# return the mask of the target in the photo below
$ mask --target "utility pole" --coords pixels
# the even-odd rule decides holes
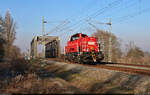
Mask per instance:
[[[43,52],[42,50],[43,54],[43,58],[45,58],[45,30],[44,26],[45,28],[44,23],[48,23],[44,20],[44,15],[42,18],[42,39],[43,43],[42,41],[43,45]]]
[[[112,32],[111,34],[112,28],[112,19],[110,17],[110,20],[108,24],[109,25],[110,25],[109,31],[110,35],[109,39],[109,43],[108,56],[108,62],[112,62]]]
[[[96,23],[99,24],[105,24],[110,26],[109,29],[109,33],[110,35],[108,39],[109,39],[109,41],[108,45],[109,43],[108,48],[108,62],[112,62],[112,35],[111,30],[112,32],[112,20],[111,17],[108,23],[98,22]],[[100,30],[98,28],[87,20],[86,20],[89,24],[97,30]],[[102,47],[104,50],[104,45],[103,47],[104,43],[104,40],[102,43]],[[99,37],[99,39],[100,39],[100,38]],[[103,38],[102,39],[103,41]]]

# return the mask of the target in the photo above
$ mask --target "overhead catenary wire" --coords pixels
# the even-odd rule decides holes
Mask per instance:
[[[64,21],[53,29],[49,32],[44,35],[47,35],[56,31],[60,29],[62,28],[60,27],[62,27],[69,23],[67,20]]]
[[[119,3],[120,5],[123,0],[115,0],[114,2],[110,3],[105,7],[99,10],[90,16],[89,15],[89,19],[90,19],[94,18],[104,13],[105,11],[106,13],[106,9],[107,11],[109,8],[109,10],[115,6],[119,5]]]
[[[98,0],[92,0],[88,3],[86,11],[93,7],[95,5],[93,3]],[[47,21],[51,23],[55,23],[59,21]],[[67,18],[69,20],[71,17],[73,17],[74,15],[72,15],[71,16]],[[56,26],[57,27],[57,29],[59,28],[60,29],[59,26]],[[47,34],[49,34],[48,32]],[[90,5],[90,8],[89,8]],[[84,12],[86,12],[84,11]],[[92,5],[91,4],[92,4]],[[83,10],[83,9],[82,9]],[[83,12],[82,12],[83,13]],[[60,22],[60,21],[59,22]],[[62,21],[63,22],[63,21]],[[64,30],[64,29],[63,30]]]
[[[114,7],[115,9],[114,11],[112,8],[112,12],[109,12],[108,14],[101,16],[101,20],[103,18],[104,19],[109,17],[113,18],[114,21],[114,18],[113,17],[120,13],[124,13],[124,10],[127,10],[132,7],[136,6],[137,2],[136,1],[138,0],[129,0],[123,3],[118,6]]]
[[[63,30],[64,32],[62,34],[66,33],[67,31],[64,30],[68,28],[74,28],[72,30],[73,30],[77,29],[79,27],[76,26],[80,26],[84,23],[82,22],[84,22],[82,18],[81,20],[80,18],[79,23],[76,23],[70,26],[65,28],[65,29],[61,30],[60,29],[61,33]],[[124,0],[119,1],[121,0],[117,0],[115,1],[110,3],[107,5],[111,5],[108,7],[112,7],[114,5],[112,4],[119,5],[121,2],[122,1]],[[95,17],[102,14],[102,12],[105,8],[106,11],[107,6],[103,8],[96,12],[95,15]],[[129,3],[129,1],[125,2],[128,3]],[[92,15],[90,16],[94,16],[94,14]],[[76,29],[75,27],[76,27],[77,27]],[[100,12],[100,10],[101,10],[101,11]],[[98,13],[99,12],[101,13]],[[88,18],[88,17],[87,16],[87,18]],[[91,18],[92,18],[93,17],[91,17]],[[78,31],[76,31],[76,32],[77,32]],[[75,31],[74,31],[74,32],[75,32]]]
[[[57,26],[49,32],[47,33],[46,34],[46,35],[50,34],[55,33],[56,36],[58,34],[59,37],[60,32],[59,34],[58,32],[66,30],[68,28],[62,28],[62,24],[61,24]],[[53,21],[48,21],[48,23],[55,23],[59,21],[55,21],[51,22]],[[69,20],[73,15],[68,18]],[[90,1],[90,3],[88,5],[92,3]],[[67,36],[64,37],[67,38]],[[93,0],[92,1],[93,3]],[[88,7],[88,9],[89,9],[89,8]],[[63,26],[64,26],[64,25],[63,24]],[[61,30],[60,31],[60,29],[61,29]],[[64,34],[64,33],[63,32],[63,34]],[[61,36],[62,36],[62,35],[61,34]]]
[[[79,21],[68,27],[65,28],[69,28],[76,27],[74,26],[81,24],[79,23],[84,22],[84,20],[88,18],[88,19],[91,18],[89,19],[94,18],[91,16],[94,16],[96,17],[97,16],[100,15],[99,12],[102,14],[103,13],[105,12],[104,9],[106,10],[107,8],[115,6],[121,3],[123,0],[115,0],[115,1],[110,3],[105,7],[101,9],[100,9],[96,12],[97,13],[99,14],[97,14],[96,15],[96,16],[94,14],[96,13],[94,12],[93,14],[85,18],[79,20]]]
[[[118,0],[116,0],[115,2],[109,3],[109,5],[112,5],[108,7],[112,7],[113,6],[113,4],[117,4],[117,2],[120,2],[118,4],[120,4],[122,2]],[[78,26],[82,24],[79,24],[80,23],[84,21],[84,19],[81,19],[81,20],[80,19],[78,24],[75,24],[76,26]],[[102,9],[100,9],[99,11],[107,8],[106,7]],[[100,14],[97,14],[95,17],[97,16],[100,15]],[[88,16],[87,18],[85,18],[86,19],[90,17]],[[103,13],[101,12],[101,14]],[[105,12],[105,11],[102,11]],[[78,32],[76,31],[76,32]],[[122,1],[123,1],[123,0]],[[74,25],[73,25],[74,26]]]
[[[123,23],[121,22],[126,21],[130,19],[131,18],[133,18],[137,16],[141,15],[150,11],[150,8],[145,8],[147,9],[144,9],[140,11],[138,11],[134,13],[120,17],[119,19],[118,17],[118,22],[117,22],[113,24]]]
[[[105,12],[104,9],[106,10],[106,9],[108,10],[113,8],[113,6],[119,5],[123,0],[115,0],[115,1],[108,4],[106,7],[102,8],[96,12],[91,15],[90,15],[91,17],[90,18],[93,18],[97,16],[100,15]],[[79,23],[76,23],[68,27],[66,27],[66,30],[67,28],[73,28],[73,30],[79,28],[77,26],[82,25],[84,21],[83,21],[83,19],[81,19],[78,21]],[[73,27],[77,27],[77,28],[73,28]],[[68,31],[64,31],[64,33]],[[89,18],[89,16],[87,18]],[[63,30],[65,30],[64,28]],[[126,2],[129,3],[129,2]],[[92,17],[93,16],[93,17]],[[61,30],[62,31],[62,30]]]
[[[111,4],[109,4],[108,3],[109,7],[107,6],[103,8],[102,8],[98,11],[91,15],[85,18],[81,19],[75,23],[62,29],[58,30],[58,32],[62,32],[57,35],[62,35],[68,32],[67,29],[73,28],[72,29],[74,32],[78,32],[79,31],[74,31],[75,30],[79,27],[77,26],[80,26],[85,23],[83,23],[84,21],[84,19],[89,18],[89,17],[93,19],[94,18],[105,13],[104,9],[105,10],[110,11],[110,9],[113,10],[112,8],[117,8],[116,7],[116,5],[122,4],[120,3],[124,0],[119,1],[121,0],[116,0]],[[128,1],[127,3],[129,3]],[[129,4],[129,6],[130,6],[130,5]],[[77,28],[76,29],[76,27],[77,27]],[[64,31],[65,30],[67,31]],[[114,7],[114,6],[115,6],[115,7]]]

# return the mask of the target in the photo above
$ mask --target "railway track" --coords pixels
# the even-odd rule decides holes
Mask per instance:
[[[134,73],[145,75],[149,75],[150,77],[150,68],[139,68],[138,66],[138,68],[134,66],[135,67],[120,67],[113,65],[115,66],[103,65],[96,65],[97,68],[109,69],[110,70],[121,71],[125,72]],[[129,66],[129,65],[128,64],[128,66]],[[149,69],[149,70],[148,71],[148,69]]]
[[[66,62],[65,60],[66,63],[70,64],[81,65],[90,67],[99,68],[105,69],[118,71],[132,73],[144,75],[146,75],[150,76],[150,65],[142,65],[132,64],[118,63],[111,63],[105,62],[99,63],[95,65],[84,64],[80,64],[71,62]],[[64,61],[60,60],[62,61],[60,62],[65,62]],[[57,60],[59,62],[61,61]]]
[[[150,66],[145,65],[141,65],[129,64],[125,64],[118,63],[114,64],[98,64],[94,65],[84,64],[79,64],[77,65],[82,65],[90,67],[99,68],[111,70],[118,71],[126,72],[131,73],[139,74],[143,75],[147,75],[150,76]],[[75,63],[70,63],[73,64],[77,64]]]
[[[124,65],[128,66],[126,65],[131,66],[143,67],[150,68],[150,65],[142,65],[138,64],[137,66],[137,64],[133,64],[121,63],[116,63],[116,64],[120,65]]]

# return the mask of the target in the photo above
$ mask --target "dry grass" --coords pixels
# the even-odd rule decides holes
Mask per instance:
[[[26,94],[30,93],[33,94],[35,93],[40,94],[58,93],[71,93],[69,94],[78,93],[84,93],[81,90],[71,85],[63,79],[60,78],[56,76],[54,77],[50,77],[46,75],[46,77],[45,78],[45,74],[49,72],[44,70],[46,69],[46,66],[43,67],[40,63],[42,61],[38,60],[33,60],[28,63],[28,62],[23,59],[15,59],[10,63],[0,64],[1,68],[0,69],[1,72],[0,73],[3,73],[4,76],[6,76],[3,80],[0,81],[0,93],[5,93],[9,94],[12,93],[19,94],[17,93]],[[6,73],[6,69],[8,69],[8,73]],[[0,76],[0,78],[3,77],[3,76]],[[43,71],[45,72],[42,72]],[[84,92],[85,94],[85,91]]]
[[[80,90],[72,86],[65,81],[59,78],[43,79],[42,80],[35,74],[29,74],[27,75],[29,76],[25,77],[21,75],[20,75],[16,77],[12,80],[11,84],[10,84],[4,89],[0,90],[0,93],[14,93],[29,94],[27,93],[34,94],[47,94],[62,93],[71,93],[69,94],[78,93],[83,93]]]
[[[11,64],[11,70],[12,70],[17,73],[21,74],[25,74],[25,70],[26,72],[29,68],[28,64],[24,59],[18,58],[20,59],[13,59],[10,64]]]

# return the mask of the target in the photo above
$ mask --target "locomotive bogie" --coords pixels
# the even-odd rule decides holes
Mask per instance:
[[[90,63],[94,62],[93,58],[92,57],[92,53],[90,52],[83,52],[79,54],[76,52],[72,53],[67,53],[66,56],[66,60],[68,60],[72,62],[79,63]],[[102,52],[94,52],[94,54],[96,58],[96,62],[99,62],[104,59],[104,56]]]

